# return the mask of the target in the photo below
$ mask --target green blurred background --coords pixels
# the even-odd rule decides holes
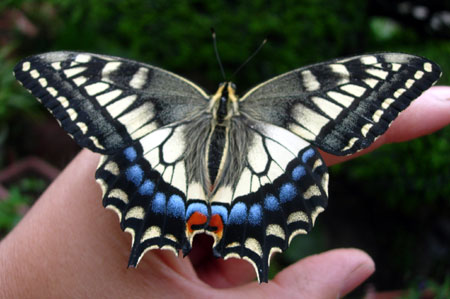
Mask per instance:
[[[360,0],[338,1],[327,0],[287,1],[162,1],[115,1],[111,0],[79,1],[74,0],[12,1],[2,0],[0,4],[0,170],[31,156],[37,156],[61,170],[80,149],[57,127],[55,122],[43,108],[15,82],[11,71],[17,61],[28,55],[55,50],[77,50],[121,56],[153,64],[187,77],[212,92],[222,80],[211,42],[210,27],[214,27],[217,33],[219,50],[226,73],[231,74],[266,37],[268,42],[256,57],[234,79],[240,94],[257,83],[294,68],[332,58],[369,52],[398,51],[424,56],[438,63],[444,72],[439,84],[450,84],[450,1],[404,1]],[[379,290],[410,289],[408,296],[413,299],[425,288],[430,288],[441,294],[449,294],[450,281],[450,127],[431,135],[400,144],[385,145],[371,154],[330,168],[330,207],[318,219],[317,226],[310,235],[297,237],[287,252],[276,257],[272,264],[273,274],[304,256],[337,247],[357,247],[366,251],[375,259],[377,270],[374,276],[350,297],[360,297],[368,287]],[[32,171],[2,183],[9,195],[0,201],[0,237],[5,236],[49,182]]]

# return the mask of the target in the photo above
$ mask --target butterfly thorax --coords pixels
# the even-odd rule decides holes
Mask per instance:
[[[214,122],[221,125],[226,125],[225,122],[229,120],[233,115],[239,114],[238,109],[238,99],[235,93],[236,87],[233,82],[224,82],[219,85],[217,92],[211,97],[210,102],[209,108],[211,113],[212,113]]]

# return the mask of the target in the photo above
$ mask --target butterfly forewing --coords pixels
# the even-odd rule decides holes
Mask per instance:
[[[283,74],[257,86],[241,98],[240,109],[255,118],[272,123],[290,130],[324,151],[337,155],[348,155],[367,147],[379,136],[385,132],[397,115],[425,90],[434,84],[440,76],[440,69],[436,64],[426,59],[406,54],[394,53],[381,53],[334,60],[305,67]]]
[[[68,52],[52,52],[30,57],[19,63],[14,70],[16,77],[32,94],[36,96],[61,124],[64,129],[82,146],[101,153],[112,153],[131,144],[133,140],[139,139],[157,128],[180,120],[204,108],[208,96],[198,87],[182,77],[155,67],[123,58],[86,53]]]
[[[314,146],[336,155],[351,154],[370,145],[411,102],[438,79],[440,73],[438,65],[425,59],[405,54],[389,53],[358,56],[326,62],[298,69],[274,78],[253,88],[238,102],[231,83],[221,84],[216,95],[209,97],[197,86],[177,75],[149,65],[121,58],[87,53],[54,52],[26,58],[15,67],[16,78],[40,100],[79,145],[103,154],[95,176],[103,192],[103,205],[119,214],[121,228],[133,235],[129,266],[136,266],[147,250],[166,249],[189,254],[195,234],[206,233],[214,237],[213,251],[218,257],[247,259],[254,266],[260,282],[267,281],[270,258],[273,253],[285,250],[295,235],[309,232],[318,214],[326,208],[328,197],[328,175],[326,166]],[[220,119],[214,112],[214,100],[224,98],[225,85],[228,93],[225,104]]]

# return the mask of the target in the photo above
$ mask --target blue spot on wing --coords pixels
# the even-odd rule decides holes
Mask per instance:
[[[125,149],[123,153],[124,153],[125,157],[131,162],[132,162],[137,158],[137,154],[135,149],[133,147],[129,147]]]
[[[208,212],[207,207],[204,203],[195,202],[190,204],[189,205],[186,212],[186,219],[190,219],[188,218],[195,212],[199,212],[206,216],[208,216]]]
[[[152,202],[152,210],[154,213],[158,213],[160,214],[165,213],[166,203],[166,197],[163,193],[157,192]]]
[[[282,203],[284,203],[291,200],[297,195],[297,191],[295,187],[292,183],[286,183],[282,185],[280,189],[280,199]]]
[[[250,224],[254,226],[260,225],[262,220],[262,208],[260,204],[253,204],[250,209],[249,211],[249,215],[248,219]]]
[[[245,204],[241,202],[239,202],[235,204],[231,210],[228,222],[228,224],[242,224],[245,222],[247,215],[247,208]]]
[[[131,181],[132,182],[137,186],[140,184],[143,178],[143,175],[144,173],[142,169],[139,165],[133,165],[126,170],[126,174],[127,180]]]
[[[311,148],[309,149],[303,153],[302,158],[303,163],[306,163],[313,155],[314,157],[315,152],[314,149]]]
[[[221,216],[223,223],[225,223],[226,225],[228,218],[228,210],[224,206],[218,205],[212,205],[211,208],[211,213],[212,215],[217,214]]]
[[[169,215],[176,218],[180,218],[184,219],[185,213],[185,205],[183,200],[180,196],[176,195],[172,195],[169,199],[167,206],[167,211],[168,215]]]
[[[139,188],[138,191],[141,195],[148,196],[153,194],[155,186],[153,182],[147,179],[143,183]]]
[[[280,206],[277,198],[274,196],[270,194],[266,196],[264,200],[264,207],[266,210],[273,211],[279,210]]]
[[[292,172],[292,179],[296,181],[301,180],[299,179],[305,175],[306,175],[306,171],[304,167],[302,166],[297,166]]]

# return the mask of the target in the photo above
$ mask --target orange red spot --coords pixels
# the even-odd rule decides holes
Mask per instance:
[[[223,229],[224,225],[221,216],[218,214],[213,214],[210,220],[209,226],[212,227],[216,227],[215,233],[220,239],[222,236]]]
[[[187,222],[187,225],[189,233],[192,233],[194,230],[192,228],[193,225],[205,225],[207,221],[207,216],[197,211],[190,216]]]

